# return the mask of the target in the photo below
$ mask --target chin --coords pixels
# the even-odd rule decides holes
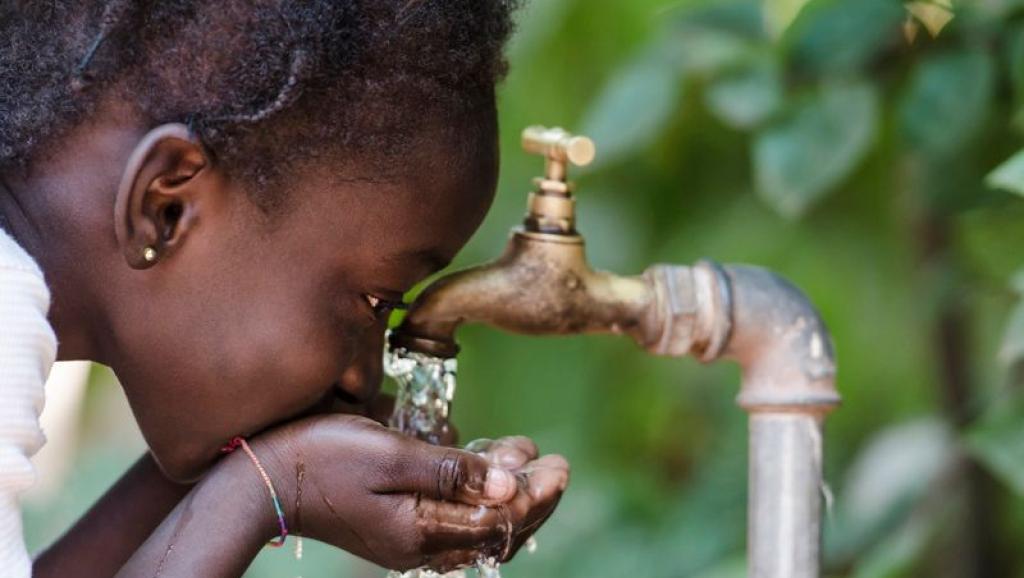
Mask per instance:
[[[211,468],[215,461],[217,456],[206,452],[192,450],[180,451],[162,451],[152,448],[151,452],[157,464],[165,476],[173,482],[184,484],[197,482]]]

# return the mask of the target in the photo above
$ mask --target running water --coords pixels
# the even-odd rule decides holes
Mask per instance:
[[[454,358],[440,358],[400,348],[393,349],[389,346],[385,352],[383,366],[385,373],[397,382],[396,401],[390,424],[394,429],[436,445],[442,442],[449,433],[449,410],[455,392],[457,363]],[[442,574],[426,569],[416,569],[405,572],[390,571],[387,578],[467,578],[466,569],[460,569]],[[479,578],[500,578],[499,564],[493,557],[481,558],[474,565]],[[531,537],[525,548],[532,553],[535,543]]]
[[[396,381],[398,387],[394,409],[390,422],[392,428],[435,445],[442,443],[449,432],[449,408],[455,392],[457,361],[453,358],[444,359],[400,348],[393,349],[389,347],[385,353],[383,366],[385,373]]]

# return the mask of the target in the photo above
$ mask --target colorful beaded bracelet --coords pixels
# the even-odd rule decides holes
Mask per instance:
[[[225,446],[220,450],[224,453],[230,453],[241,447],[242,449],[254,464],[269,491],[277,517],[280,532],[279,536],[271,540],[267,545],[275,548],[283,546],[288,535],[288,531],[282,507],[278,496],[271,480],[257,457],[244,438],[240,436],[236,436]],[[301,550],[297,550],[296,557],[301,557]]]

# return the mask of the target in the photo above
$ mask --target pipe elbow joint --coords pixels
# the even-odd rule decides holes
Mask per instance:
[[[778,411],[826,412],[838,405],[840,398],[835,387],[835,358],[830,336],[820,316],[805,295],[785,279],[763,268],[741,265],[720,266],[705,260],[691,267],[657,265],[646,271],[645,276],[654,289],[655,304],[645,326],[643,346],[652,353],[667,355],[693,354],[705,363],[720,358],[732,359],[740,365],[743,373],[743,384],[738,399],[739,404],[749,411],[767,410]]]
[[[738,403],[748,411],[790,409],[806,411],[815,410],[825,413],[839,404],[840,398],[835,386],[836,363],[831,337],[822,319],[807,297],[802,292],[780,276],[763,268],[739,265],[724,267],[730,288],[732,311],[732,334],[722,356],[738,361],[743,371],[743,385],[738,398]]]

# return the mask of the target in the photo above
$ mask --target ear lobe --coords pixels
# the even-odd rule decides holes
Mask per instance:
[[[133,268],[142,269],[152,266],[181,244],[197,220],[197,199],[202,191],[201,177],[210,164],[201,145],[184,124],[175,123],[162,125],[151,130],[139,141],[128,160],[115,198],[114,211],[115,234],[126,262]]]

